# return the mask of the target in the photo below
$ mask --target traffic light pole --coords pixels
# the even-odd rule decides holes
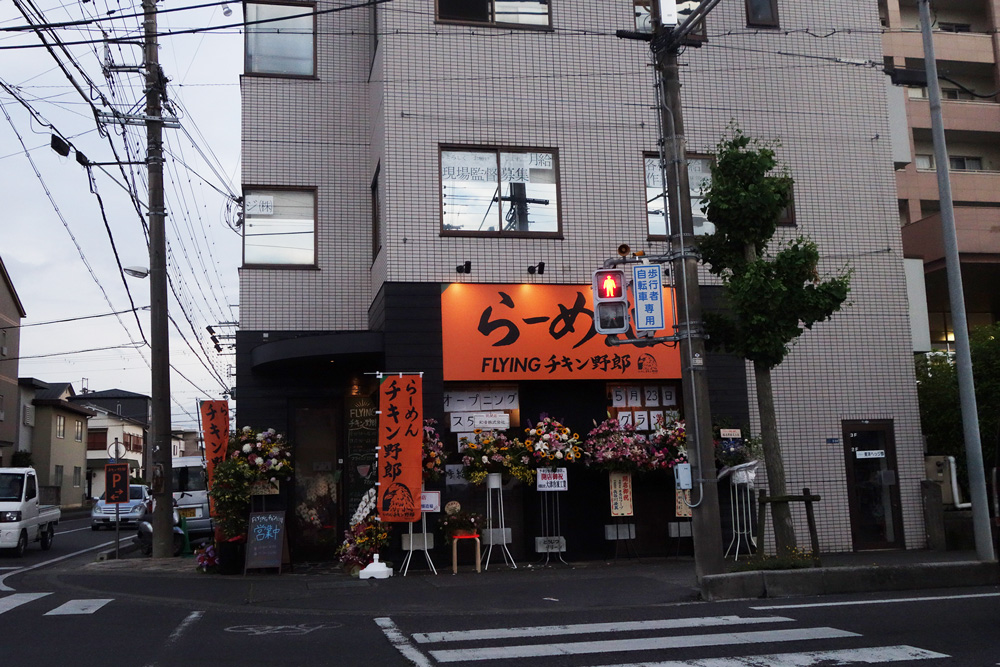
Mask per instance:
[[[681,353],[683,394],[688,441],[688,457],[696,490],[701,490],[692,507],[692,527],[697,577],[724,572],[724,564],[711,414],[710,410],[698,268],[699,262],[695,251],[684,134],[676,43],[661,22],[658,2],[653,2],[653,38],[651,44],[658,76],[658,106],[661,124],[661,168],[665,173],[669,215],[667,219],[674,260],[671,267],[676,297],[677,333]]]

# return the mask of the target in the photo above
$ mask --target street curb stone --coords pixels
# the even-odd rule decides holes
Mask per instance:
[[[711,601],[730,599],[763,598],[857,593],[861,592],[894,591],[995,585],[1000,584],[1000,568],[996,561],[984,562],[969,562],[933,563],[903,565],[859,566],[789,570],[756,571],[703,576],[700,583],[703,599]]]

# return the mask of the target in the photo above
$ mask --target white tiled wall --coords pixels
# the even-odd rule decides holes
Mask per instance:
[[[367,327],[367,308],[383,281],[588,283],[591,272],[622,243],[656,253],[666,246],[646,241],[642,156],[657,147],[658,127],[647,44],[615,38],[616,29],[632,29],[632,0],[552,0],[553,31],[499,30],[435,24],[433,0],[397,0],[380,6],[380,51],[373,64],[369,50],[367,9],[320,16],[318,80],[244,78],[244,183],[258,185],[305,185],[318,187],[320,265],[314,270],[278,271],[243,269],[241,276],[241,326],[245,329],[347,330]],[[746,30],[742,2],[720,3],[709,18],[707,45],[680,55],[686,134],[691,152],[710,152],[733,119],[749,134],[780,141],[779,155],[794,176],[797,230],[816,241],[824,258],[820,270],[854,269],[850,306],[800,339],[786,361],[774,371],[779,423],[791,491],[807,486],[824,498],[818,508],[822,549],[851,549],[842,443],[833,444],[843,419],[882,418],[894,419],[908,547],[921,546],[924,538],[919,500],[922,459],[883,77],[878,68],[842,62],[882,62],[876,3],[780,1],[781,31]],[[562,240],[441,238],[438,151],[442,142],[555,148],[558,154]],[[370,182],[381,162],[383,251],[371,262]],[[526,266],[545,260],[545,275],[528,276]],[[454,266],[471,260],[472,274],[458,277]]]

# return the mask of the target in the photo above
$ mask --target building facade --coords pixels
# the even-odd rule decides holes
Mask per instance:
[[[994,286],[1000,281],[1000,177],[1000,35],[1000,2],[996,0],[969,0],[961,2],[935,3],[933,15],[934,44],[942,96],[942,111],[955,213],[955,219],[969,327],[996,323],[1000,309],[1000,295]],[[913,158],[898,166],[896,178],[905,255],[923,263],[930,344],[935,349],[951,349],[954,336],[950,315],[934,150],[932,145],[930,108],[926,86],[912,85],[901,90],[895,104],[899,109],[895,130],[901,134]],[[886,65],[896,70],[925,71],[925,66],[918,6],[915,0],[879,0]]]
[[[296,506],[309,494],[310,479],[332,475],[341,529],[371,471],[375,372],[422,372],[425,415],[437,419],[450,449],[485,402],[508,414],[515,431],[547,413],[584,434],[609,414],[647,420],[666,409],[682,411],[677,354],[665,347],[608,346],[591,328],[590,275],[623,244],[652,256],[669,251],[657,154],[661,131],[647,43],[616,38],[616,31],[642,29],[647,12],[641,0],[427,2],[396,0],[354,10],[335,5],[247,3],[247,19],[280,18],[280,23],[249,25],[243,95],[244,245],[237,344],[238,424],[286,431],[296,448]],[[849,307],[804,335],[773,374],[780,434],[791,491],[807,487],[823,498],[817,510],[822,551],[924,546],[920,493],[923,465],[884,74],[857,63],[882,62],[878,6],[866,2],[841,5],[812,1],[720,3],[705,22],[703,47],[686,49],[680,58],[689,172],[694,186],[707,177],[710,155],[733,121],[752,136],[781,141],[778,156],[795,178],[794,203],[779,230],[779,240],[808,235],[821,248],[821,272],[854,271]],[[706,359],[714,423],[759,432],[752,382],[741,359],[712,354]],[[601,554],[608,479],[580,471],[565,502],[571,553]],[[675,511],[671,481],[664,479],[644,491],[659,505],[638,522],[644,550],[664,553]],[[511,511],[520,516],[513,546],[529,552],[538,502],[526,491]],[[720,287],[702,272],[702,299],[717,307]],[[713,230],[697,208],[697,192],[692,195],[697,234]],[[447,485],[444,496],[474,493]]]
[[[32,446],[30,450],[45,502],[71,508],[83,506],[87,499],[87,454],[88,418],[94,415],[94,411],[67,400],[75,394],[70,383],[49,383],[47,388],[37,389],[33,403],[35,409]]]
[[[19,337],[21,320],[26,314],[1,258],[0,259],[0,463],[7,463],[11,454],[15,449],[19,427],[18,380]]]

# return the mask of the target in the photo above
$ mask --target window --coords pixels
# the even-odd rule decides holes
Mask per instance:
[[[938,22],[938,28],[940,31],[957,33],[967,33],[971,32],[971,24],[948,22]]]
[[[559,235],[557,171],[557,154],[551,150],[523,150],[482,148],[468,149],[446,148],[441,150],[442,210],[442,232],[523,235],[546,234],[554,237]]]
[[[61,415],[56,415],[56,438],[65,438],[65,417]]]
[[[777,4],[777,0],[746,0],[746,5],[747,25],[761,27],[778,27],[779,25]]]
[[[931,170],[935,168],[933,155],[925,154],[915,154],[915,165],[917,170]]]
[[[940,88],[941,100],[956,101],[973,101],[975,98],[973,94],[964,90],[956,88]],[[912,99],[928,99],[928,92],[926,87],[910,87],[908,90],[908,96]]]
[[[300,76],[314,76],[314,62],[315,4],[278,4],[246,3],[245,71],[249,74],[258,74]]]
[[[244,248],[244,265],[288,265],[311,266],[315,265],[315,192],[267,189],[249,189],[245,193]]]
[[[5,421],[5,414],[4,395],[0,395],[0,421]]]
[[[549,0],[437,0],[438,20],[449,21],[547,27],[550,25]]]
[[[64,479],[64,470],[62,465],[54,465],[54,475],[53,484],[56,486],[62,486]]]
[[[80,487],[82,482],[82,468],[76,465],[73,470],[73,487]]]
[[[645,159],[645,170],[648,234],[652,236],[666,237],[670,234],[667,228],[668,206],[664,199],[664,187],[661,175],[659,156],[647,155]],[[715,227],[701,210],[702,200],[699,194],[702,186],[710,183],[712,158],[704,156],[687,155],[689,190],[691,197],[691,210],[694,233],[698,235],[714,234]]]
[[[84,425],[82,420],[75,420],[75,427],[74,440],[78,442],[83,442],[83,425]]]
[[[983,169],[982,163],[982,159],[978,157],[956,156],[949,156],[949,165],[952,170],[962,170],[979,171]]]

